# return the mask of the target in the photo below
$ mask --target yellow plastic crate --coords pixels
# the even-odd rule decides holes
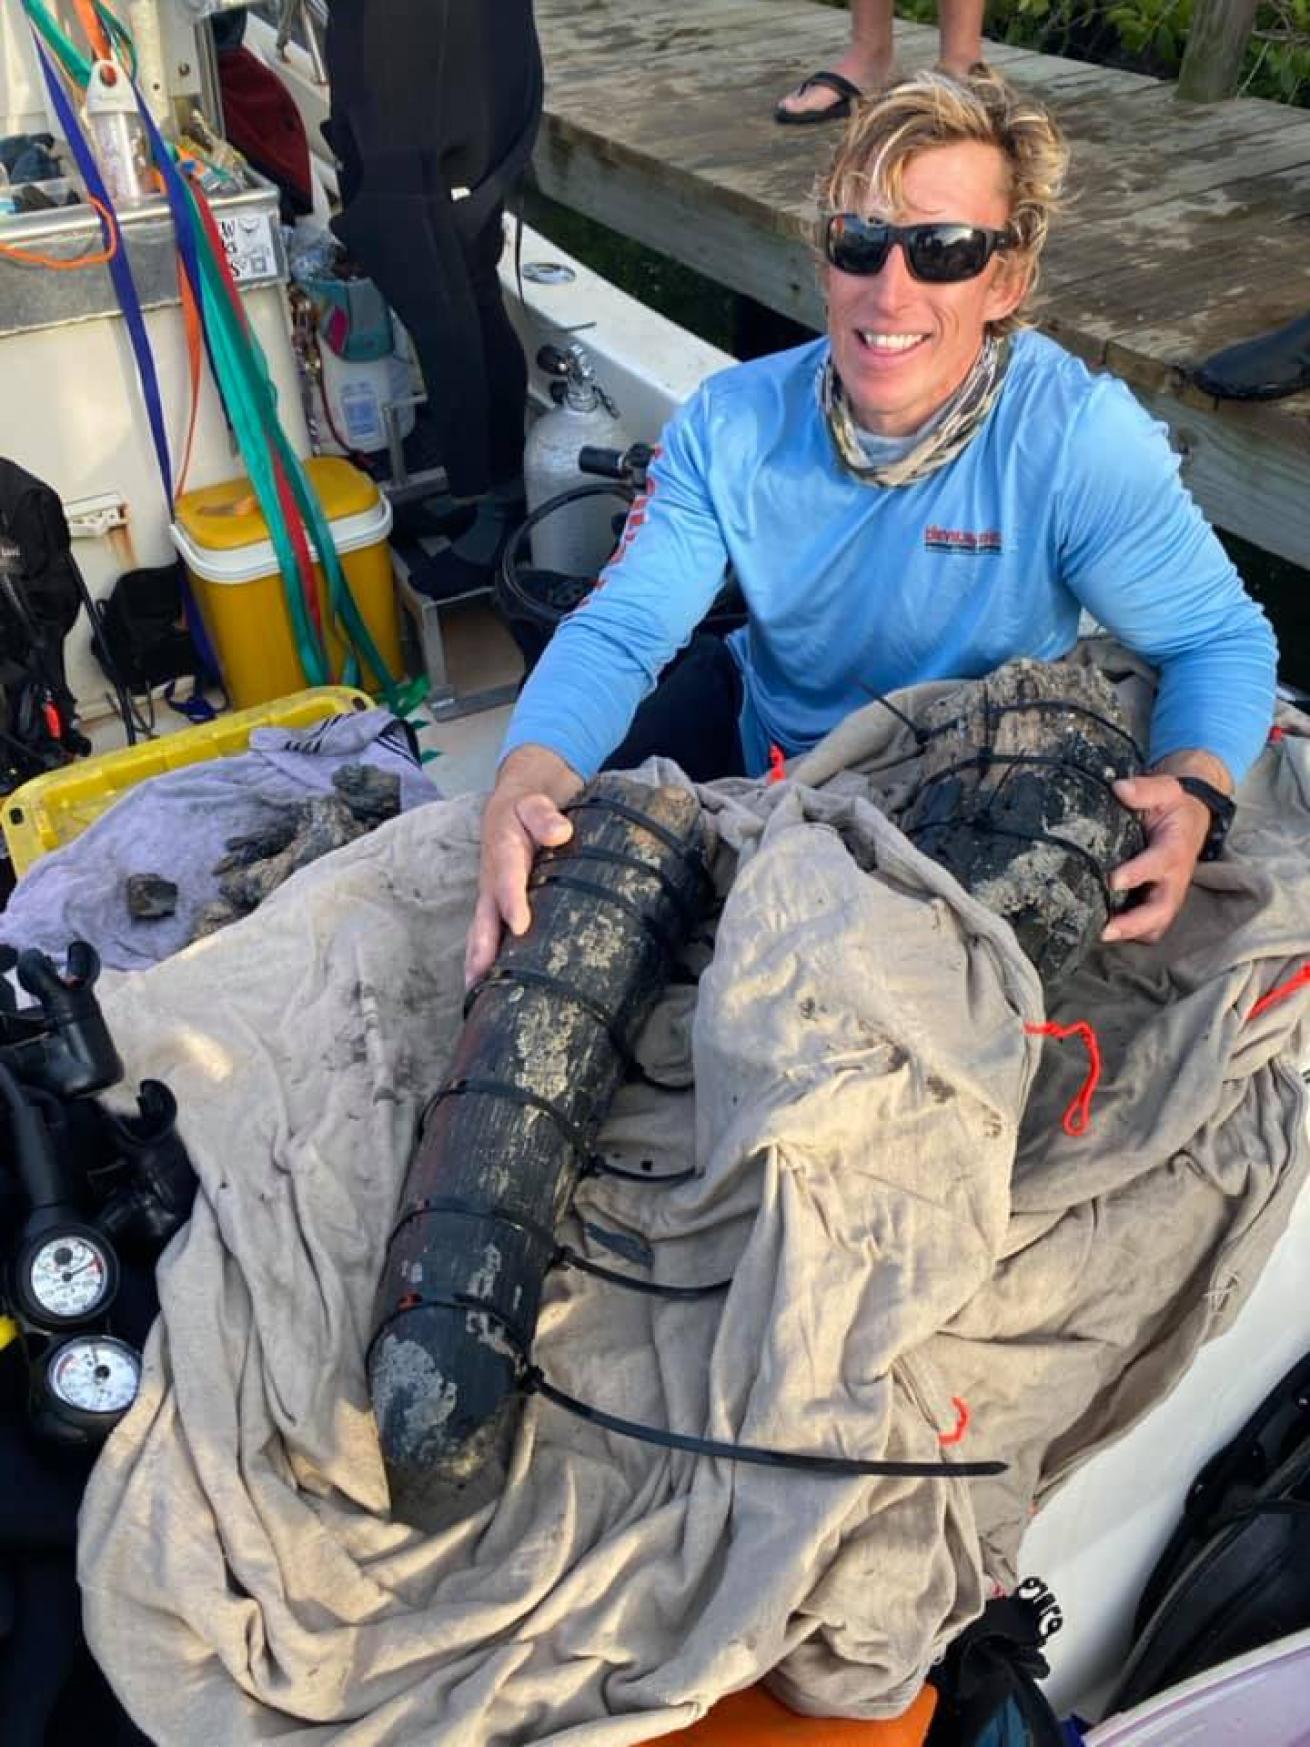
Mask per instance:
[[[372,709],[374,701],[362,691],[344,685],[307,689],[267,703],[172,732],[153,740],[85,759],[27,781],[6,798],[0,822],[15,874],[21,875],[43,855],[74,840],[123,793],[150,778],[187,765],[246,751],[253,730],[265,726],[301,727],[335,714]]]

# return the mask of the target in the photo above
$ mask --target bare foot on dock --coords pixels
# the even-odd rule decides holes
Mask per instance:
[[[936,69],[960,81],[986,70],[983,60],[982,28],[984,12],[984,0],[940,0],[940,50]]]
[[[986,63],[978,55],[972,59],[963,61],[941,59],[936,64],[936,70],[958,81],[965,81],[973,76],[977,76],[987,71]]]

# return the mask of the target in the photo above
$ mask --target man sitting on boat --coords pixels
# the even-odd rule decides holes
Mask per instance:
[[[1108,922],[1105,939],[1156,941],[1176,917],[1200,854],[1227,822],[1228,798],[1263,745],[1271,717],[1277,652],[1271,629],[1180,481],[1166,434],[1125,388],[1024,326],[1068,151],[1050,114],[991,74],[963,81],[926,72],[860,108],[820,189],[828,336],[710,378],[670,423],[619,550],[586,603],[562,624],[519,699],[484,822],[480,893],[466,957],[470,980],[490,966],[504,925],[519,934],[529,924],[526,879],[536,848],[566,842],[572,828],[559,809],[603,763],[626,768],[660,752],[699,780],[767,770],[771,748],[799,754],[872,697],[924,680],[977,677],[1020,655],[1054,660],[1073,646],[1082,609],[1160,670],[1148,775],[1115,785],[1122,802],[1142,814],[1148,846],[1110,877],[1142,900]],[[725,645],[694,634],[732,564],[749,616]]]

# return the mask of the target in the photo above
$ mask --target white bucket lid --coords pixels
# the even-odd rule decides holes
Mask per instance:
[[[279,574],[280,567],[271,538],[224,550],[199,547],[176,521],[169,525],[170,538],[189,571],[204,580],[221,584],[242,584]],[[329,523],[337,553],[341,556],[386,540],[391,530],[393,519],[391,503],[380,493],[377,500],[369,509],[352,515],[331,519]],[[309,542],[311,553],[317,562],[318,552],[311,535]]]

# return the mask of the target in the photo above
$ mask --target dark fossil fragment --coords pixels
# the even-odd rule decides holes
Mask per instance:
[[[1021,946],[1048,986],[1070,973],[1092,947],[1109,914],[1124,901],[1107,887],[1110,870],[1138,853],[1145,843],[1139,819],[1113,795],[1112,781],[1141,771],[1141,756],[1109,684],[1097,671],[1075,664],[1026,661],[1015,661],[932,706],[917,724],[924,737],[920,782],[898,823],[920,848],[947,867],[974,896],[1011,923]]]

